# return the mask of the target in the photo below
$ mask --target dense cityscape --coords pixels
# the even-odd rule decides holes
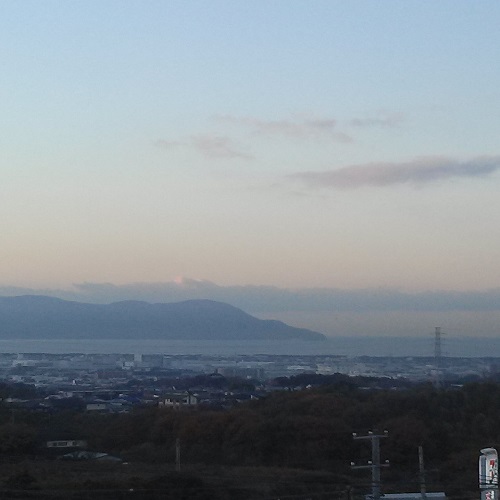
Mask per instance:
[[[438,360],[434,357],[380,357],[360,356],[356,357],[323,355],[292,356],[263,354],[232,356],[194,355],[134,354],[86,354],[0,353],[0,375],[3,381],[31,384],[44,390],[65,391],[74,393],[104,389],[112,389],[129,384],[132,380],[154,385],[155,381],[163,379],[181,379],[208,374],[250,380],[259,388],[265,387],[267,381],[282,377],[289,377],[305,374],[329,375],[336,374],[365,377],[382,377],[395,380],[402,379],[415,382],[435,382],[436,380],[471,381],[489,377],[500,371],[500,360],[496,358],[458,358],[442,357]]]

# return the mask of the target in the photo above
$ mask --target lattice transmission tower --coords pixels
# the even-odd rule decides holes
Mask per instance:
[[[441,331],[441,327],[435,327],[434,340],[434,353],[435,375],[435,379],[434,383],[436,388],[440,388],[442,384],[442,335],[445,333]]]

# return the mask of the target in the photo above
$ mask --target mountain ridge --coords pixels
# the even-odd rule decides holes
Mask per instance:
[[[96,304],[65,300],[50,296],[30,295],[0,297],[0,338],[37,339],[94,339],[98,338],[115,339],[227,340],[325,340],[324,335],[307,329],[294,327],[277,320],[261,320],[227,303],[204,299],[198,299],[168,303],[153,303],[131,300],[115,302],[108,304]]]

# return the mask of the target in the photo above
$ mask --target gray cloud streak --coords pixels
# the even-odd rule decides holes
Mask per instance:
[[[167,149],[173,149],[183,147],[192,149],[206,158],[211,159],[241,159],[250,160],[254,157],[247,153],[240,151],[232,139],[226,136],[222,136],[206,134],[194,135],[182,140],[175,141],[163,140],[156,141],[157,146]]]
[[[279,136],[292,139],[300,139],[329,140],[337,142],[351,142],[352,138],[344,133],[336,131],[337,122],[333,119],[313,118],[279,119],[281,120],[264,120],[252,117],[237,117],[225,115],[216,117],[220,121],[241,126],[249,129],[252,134],[262,136]]]
[[[491,174],[500,169],[500,156],[485,156],[466,161],[461,161],[448,158],[433,157],[419,158],[409,162],[393,163],[372,163],[349,166],[335,170],[302,172],[289,175],[288,179],[299,181],[312,188],[351,189],[363,187],[382,187],[401,184],[407,184],[418,186],[455,178],[483,177]]]
[[[356,127],[364,128],[373,127],[377,127],[390,128],[398,126],[406,119],[403,113],[390,113],[382,111],[373,116],[369,116],[365,118],[355,118],[349,121],[349,125]]]

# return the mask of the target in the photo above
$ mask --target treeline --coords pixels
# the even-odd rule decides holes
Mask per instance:
[[[123,414],[95,415],[79,412],[63,411],[51,414],[9,410],[3,405],[0,409],[0,454],[35,454],[40,452],[42,443],[50,439],[86,439],[91,450],[110,453],[132,462],[175,462],[176,439],[180,439],[182,463],[230,466],[256,466],[298,468],[335,473],[341,481],[354,484],[368,482],[369,472],[351,471],[350,462],[365,462],[371,459],[370,443],[353,440],[352,432],[388,431],[388,438],[381,441],[382,460],[390,460],[390,468],[383,470],[382,478],[390,491],[418,491],[418,447],[423,446],[429,490],[443,489],[452,494],[477,491],[477,459],[480,448],[500,444],[500,384],[493,382],[475,382],[460,387],[438,390],[427,384],[401,389],[374,389],[376,382],[358,387],[344,377],[329,385],[298,391],[277,391],[260,400],[252,401],[226,411],[196,409],[176,410],[165,408],[146,408]]]

